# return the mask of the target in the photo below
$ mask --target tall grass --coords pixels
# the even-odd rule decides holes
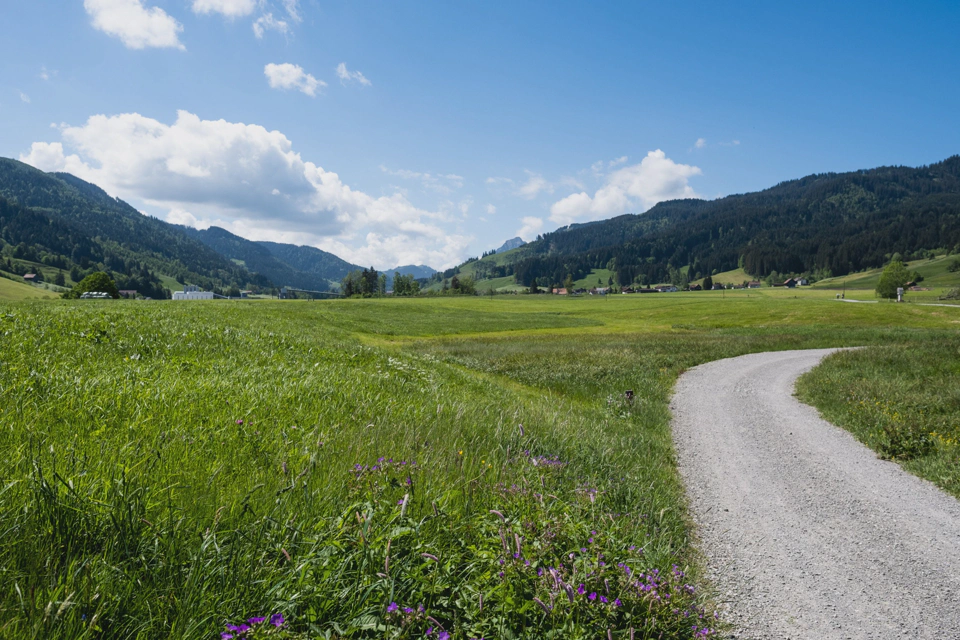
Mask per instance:
[[[690,638],[716,627],[690,545],[683,494],[674,466],[667,402],[675,377],[687,367],[720,357],[768,349],[916,341],[943,334],[951,320],[894,308],[868,312],[856,305],[803,306],[791,301],[744,299],[725,306],[677,297],[654,303],[618,301],[592,306],[536,300],[441,300],[304,303],[142,304],[37,303],[0,306],[0,539],[0,638],[211,638],[247,617],[282,614],[287,637],[500,638]],[[833,323],[809,326],[823,316]]]

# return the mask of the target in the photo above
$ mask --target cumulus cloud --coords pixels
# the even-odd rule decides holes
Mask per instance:
[[[21,91],[19,91],[19,96],[22,102],[29,104],[31,103],[31,100],[29,96],[25,93]]]
[[[110,195],[142,201],[150,207],[167,209],[170,219],[203,226],[218,224],[248,238],[298,242],[331,250],[348,259],[384,268],[411,262],[446,267],[457,263],[472,238],[445,230],[436,224],[444,215],[419,209],[400,194],[376,198],[345,185],[338,175],[302,158],[286,135],[257,125],[200,119],[197,115],[181,110],[172,125],[136,113],[91,116],[83,126],[60,126],[61,142],[35,142],[21,160],[45,171],[67,171],[104,188]]]
[[[45,66],[41,66],[41,71],[39,75],[40,78],[45,81],[49,81],[53,77],[57,76],[58,72],[57,70],[48,70]]]
[[[181,50],[186,49],[179,40],[179,33],[183,30],[183,26],[159,7],[145,7],[142,0],[84,0],[84,8],[92,20],[92,25],[97,29],[111,36],[119,38],[130,49],[159,48],[177,48]]]
[[[381,164],[380,169],[388,175],[394,176],[406,180],[413,180],[421,182],[424,188],[446,195],[448,195],[455,190],[462,188],[464,181],[464,177],[454,174],[435,174],[427,172],[419,172],[402,169],[393,170]]]
[[[529,216],[522,218],[522,226],[515,234],[528,242],[534,240],[542,228],[543,228],[544,222],[542,218]]]
[[[486,207],[486,213],[489,215],[495,215],[497,211],[497,209],[495,205],[491,204],[487,204]]]
[[[276,64],[272,63],[265,65],[264,72],[270,88],[285,90],[296,89],[309,96],[315,96],[318,88],[325,87],[326,83],[305,72],[302,67],[290,63]]]
[[[230,18],[235,18],[247,16],[253,13],[256,7],[256,0],[193,0],[192,9],[195,13],[202,14],[219,13]]]
[[[367,86],[371,86],[372,83],[359,71],[348,71],[346,64],[341,62],[336,69],[337,76],[340,78],[342,84],[353,81],[359,82],[362,85]]]
[[[667,157],[660,149],[651,152],[638,164],[624,167],[607,175],[605,183],[592,197],[585,192],[572,194],[551,205],[551,220],[559,224],[569,224],[576,221],[601,219],[630,211],[643,212],[660,201],[698,196],[688,182],[690,178],[702,173],[698,167],[676,163]]]
[[[262,39],[267,31],[274,30],[285,36],[289,31],[289,26],[287,22],[283,20],[279,20],[274,17],[272,13],[267,13],[262,15],[253,23],[252,27],[255,35],[258,39]]]
[[[695,144],[695,148],[700,149],[704,148],[707,144],[707,143],[706,139],[701,137],[696,140]]]

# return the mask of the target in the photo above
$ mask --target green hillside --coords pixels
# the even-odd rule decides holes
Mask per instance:
[[[806,274],[817,277],[836,276],[881,267],[895,251],[912,260],[928,257],[931,251],[960,251],[960,155],[926,167],[888,167],[838,174],[819,174],[779,184],[761,192],[735,195],[712,201],[687,199],[660,203],[642,215],[625,215],[593,223],[569,225],[517,250],[460,265],[460,272],[475,271],[483,277],[514,276],[518,284],[527,286],[535,279],[542,287],[563,282],[569,274],[580,283],[602,268],[614,272],[620,284],[678,281],[682,272],[693,282],[713,273],[725,274],[739,270],[737,281],[786,274]]]
[[[20,275],[34,262],[69,273],[73,282],[94,271],[109,271],[120,288],[135,289],[151,297],[169,297],[162,277],[197,284],[209,289],[232,286],[272,286],[268,278],[251,273],[183,232],[181,228],[142,214],[125,202],[111,197],[98,187],[68,174],[48,174],[14,160],[0,158],[0,256],[4,261],[3,269]]]
[[[0,276],[0,300],[11,300],[9,301],[40,299],[49,299],[58,297],[57,293],[35,286],[11,280]]]

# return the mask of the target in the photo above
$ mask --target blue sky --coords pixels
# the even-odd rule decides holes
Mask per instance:
[[[710,198],[760,189],[803,175],[895,164],[917,166],[960,153],[960,4],[953,2],[754,2],[588,3],[550,2],[388,2],[296,0],[33,0],[3,3],[5,36],[0,43],[0,155],[27,161],[44,170],[69,170],[159,218],[199,226],[220,225],[246,237],[312,244],[360,264],[386,268],[415,262],[446,268],[518,234],[528,239],[558,226],[645,210],[660,200],[689,196]]]

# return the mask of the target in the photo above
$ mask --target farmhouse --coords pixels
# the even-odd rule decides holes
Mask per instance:
[[[120,296],[126,298],[135,299],[137,295],[137,290],[119,290]]]
[[[657,292],[677,292],[678,290],[676,286],[672,285],[662,285],[655,288]]]
[[[748,282],[747,287],[751,289],[760,288],[761,286],[761,282],[759,281],[752,281]]]
[[[36,282],[38,281],[37,276],[37,275],[33,273],[29,273],[22,276],[22,277],[24,281],[29,283]]]

